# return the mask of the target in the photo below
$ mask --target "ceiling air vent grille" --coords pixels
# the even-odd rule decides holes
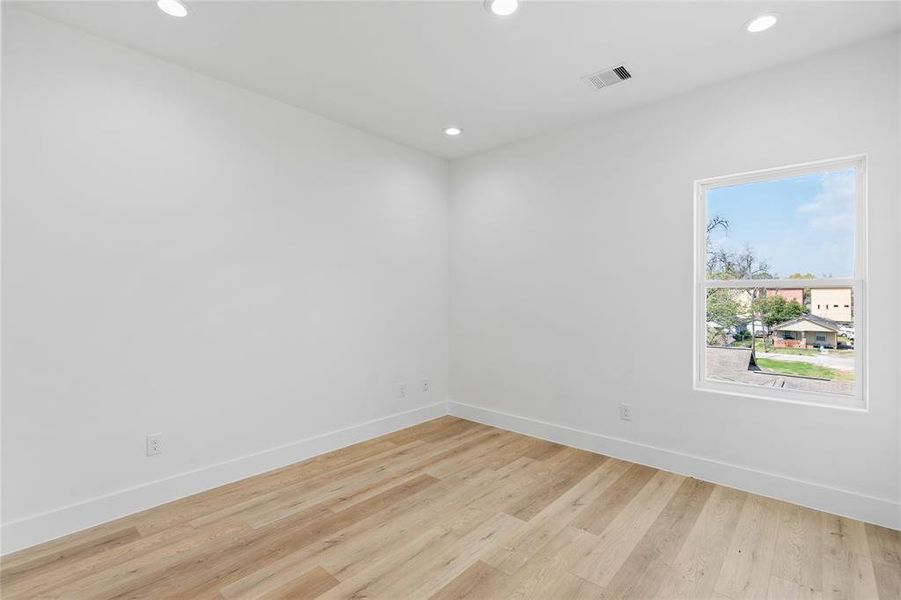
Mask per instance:
[[[633,77],[624,64],[582,77],[586,84],[595,89],[602,89]]]

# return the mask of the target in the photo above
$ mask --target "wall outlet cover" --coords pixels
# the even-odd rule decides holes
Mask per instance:
[[[148,434],[146,438],[146,456],[152,456],[157,455],[162,453],[162,434],[156,433],[158,434]]]

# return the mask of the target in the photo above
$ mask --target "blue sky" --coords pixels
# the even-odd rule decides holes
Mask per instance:
[[[718,215],[730,221],[728,231],[717,230],[711,235],[714,245],[737,251],[749,244],[758,257],[767,260],[774,275],[784,277],[796,272],[810,272],[818,276],[851,277],[853,273],[854,207],[855,174],[853,169],[819,173],[779,180],[710,189],[707,194],[707,217]]]

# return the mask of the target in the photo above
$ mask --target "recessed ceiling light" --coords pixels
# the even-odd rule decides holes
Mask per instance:
[[[519,3],[518,0],[486,0],[485,4],[486,8],[496,15],[501,16],[508,16],[514,13],[518,8]]]
[[[764,31],[775,25],[778,20],[777,14],[765,14],[755,18],[746,24],[747,32],[756,33]]]
[[[462,133],[462,129],[458,127],[448,127],[444,129],[444,131],[445,135],[453,137],[456,136],[460,135]]]
[[[188,13],[187,7],[178,0],[157,0],[157,4],[158,8],[168,15],[176,17],[185,17]]]

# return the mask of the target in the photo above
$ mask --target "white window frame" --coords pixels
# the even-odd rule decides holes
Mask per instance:
[[[867,389],[867,301],[866,292],[867,270],[867,155],[844,157],[697,180],[694,184],[694,281],[693,390],[794,403],[863,411],[868,410]],[[855,196],[855,230],[853,272],[852,278],[836,278],[803,280],[803,287],[834,288],[853,288],[855,338],[854,342],[855,377],[852,395],[771,388],[749,384],[708,379],[706,375],[706,291],[710,288],[762,288],[773,289],[798,288],[798,279],[727,280],[706,280],[706,257],[707,193],[710,189],[747,183],[770,181],[851,168],[856,169]]]

